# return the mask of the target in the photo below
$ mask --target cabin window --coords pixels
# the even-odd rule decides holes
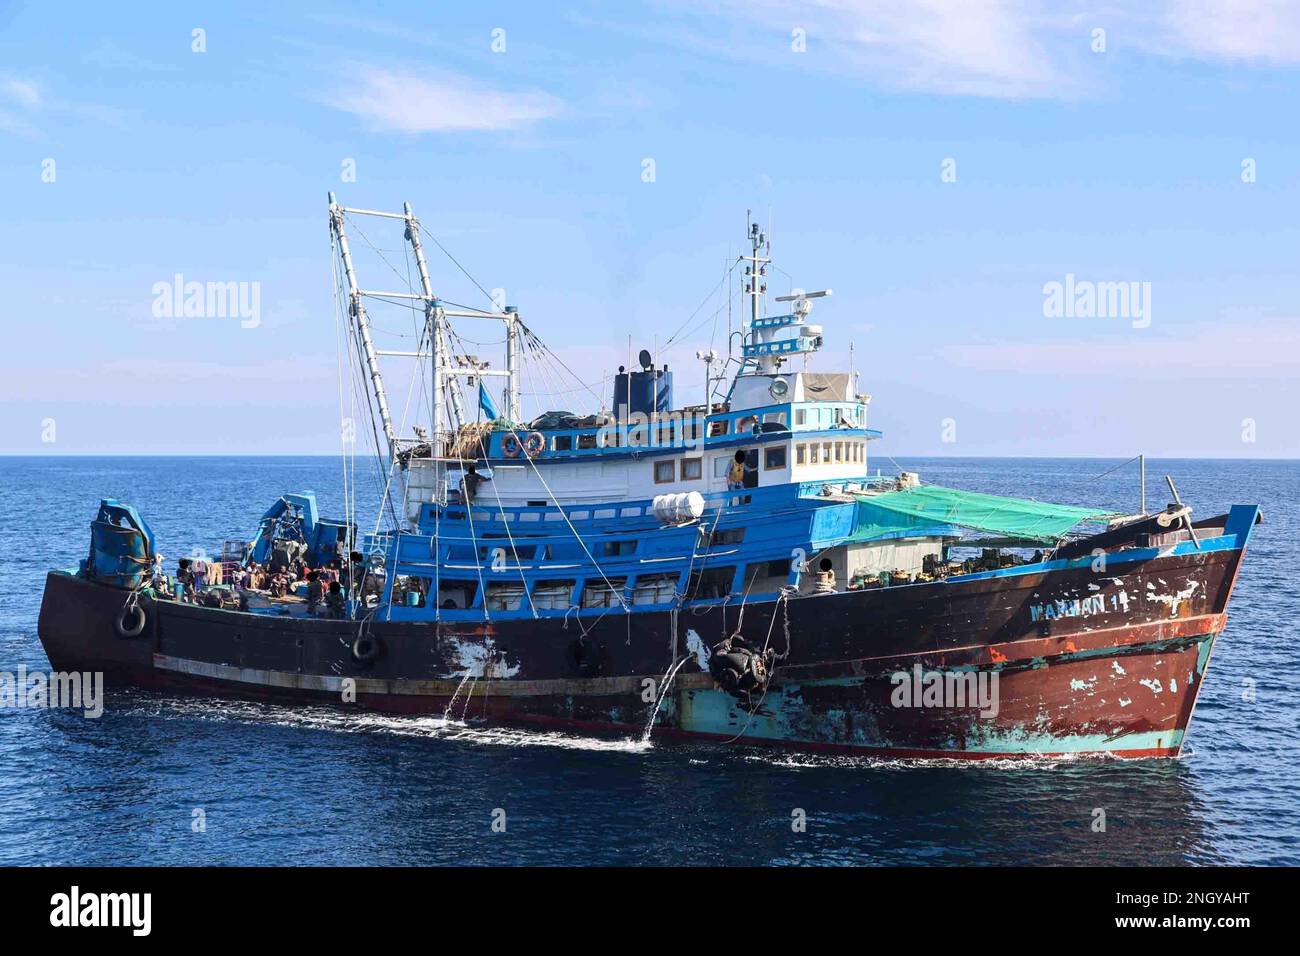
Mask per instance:
[[[432,578],[400,574],[395,577],[391,601],[397,606],[416,607],[423,607],[426,603],[432,584]]]
[[[698,458],[685,458],[681,460],[681,479],[684,481],[698,480],[702,478],[702,459]]]
[[[803,465],[806,463],[807,455],[807,445],[801,443],[796,446],[796,465]]]
[[[675,465],[673,460],[654,462],[654,480],[657,484],[673,482],[675,476]]]
[[[766,470],[782,469],[786,467],[787,461],[787,448],[783,445],[776,447],[765,449],[764,462],[764,466]]]
[[[485,597],[485,607],[490,610],[503,611],[512,611],[520,609],[524,600],[525,588],[522,582],[488,582]]]
[[[613,578],[597,578],[593,580],[588,580],[583,590],[581,606],[585,608],[608,608],[622,606],[622,593],[626,585],[626,577],[615,577]]]
[[[573,447],[573,436],[569,435],[558,435],[553,439],[552,448],[556,451],[570,451]]]
[[[831,442],[822,443],[822,462],[825,464],[831,464],[833,461],[833,446]]]
[[[635,583],[632,600],[634,605],[659,604],[669,603],[673,600],[679,578],[678,574],[652,574],[637,576]]]
[[[713,478],[725,478],[729,471],[732,458],[721,454],[713,459]]]
[[[763,420],[763,424],[775,424],[781,426],[786,424],[786,412],[764,413]]]
[[[795,422],[796,426],[802,426],[806,424],[806,410],[801,408],[795,411]]]
[[[540,610],[562,610],[567,609],[573,604],[573,590],[576,583],[576,579],[560,579],[556,580],[540,580],[535,583],[533,591],[533,606]]]
[[[606,541],[601,544],[602,551],[605,556],[613,556],[630,555],[635,553],[637,542],[634,538],[625,540]]]
[[[820,444],[814,443],[809,446],[809,464],[814,465],[819,464],[820,458]]]
[[[736,569],[733,567],[705,568],[692,572],[686,594],[687,600],[708,600],[724,598],[730,595]]]
[[[709,437],[720,437],[728,434],[730,420],[723,419],[711,422],[709,426]]]
[[[791,566],[791,562],[787,560],[774,560],[747,565],[745,575],[745,592],[755,594],[759,594],[778,590],[788,583]]]
[[[480,559],[490,561],[493,567],[500,567],[511,563],[518,565],[523,561],[535,558],[537,550],[537,545],[511,545],[508,541],[487,546],[483,546],[478,549]]]
[[[744,528],[718,530],[711,532],[701,532],[701,539],[700,550],[706,550],[715,547],[726,545],[731,545],[743,543],[745,532]]]
[[[459,580],[442,578],[439,583],[438,594],[438,607],[445,610],[451,610],[468,608],[473,605],[477,592],[477,582],[470,580]]]
[[[590,449],[595,449],[597,446],[597,437],[595,433],[581,434],[577,436],[577,447],[579,450]]]

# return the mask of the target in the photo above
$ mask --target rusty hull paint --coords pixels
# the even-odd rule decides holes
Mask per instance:
[[[1240,549],[1153,558],[1121,574],[1097,575],[1084,568],[747,603],[742,631],[753,640],[769,633],[773,648],[790,651],[767,698],[751,718],[691,661],[684,667],[661,710],[655,735],[766,743],[835,752],[875,752],[897,756],[1000,756],[1037,753],[1177,754],[1187,726],[1241,557]],[[611,614],[583,624],[600,662],[597,676],[582,676],[573,655],[578,625],[558,619],[453,625],[373,622],[383,652],[367,667],[351,660],[355,622],[277,618],[150,600],[146,633],[133,641],[116,637],[112,625],[125,593],[54,571],[48,577],[38,630],[54,668],[103,670],[109,682],[179,692],[342,705],[335,681],[357,681],[357,707],[400,713],[442,713],[458,692],[456,713],[496,722],[624,733],[641,731],[651,708],[642,695],[646,678],[658,681],[685,647],[688,628],[710,645],[737,628],[741,608],[724,604],[681,612],[675,636],[670,613]],[[962,668],[998,674],[1001,708],[996,718],[979,718],[972,712],[893,707],[889,675],[916,663],[927,669]],[[1032,610],[1050,605],[1079,612],[1044,618]]]

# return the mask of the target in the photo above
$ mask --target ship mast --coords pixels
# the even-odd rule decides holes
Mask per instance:
[[[363,301],[363,293],[357,283],[349,244],[344,225],[344,209],[337,204],[332,191],[329,195],[330,225],[344,269],[349,295],[349,313],[362,357],[374,391],[385,437],[389,445],[390,456],[396,456],[398,441],[394,428],[377,356],[371,334],[369,321]]]
[[[404,440],[397,436],[379,364],[379,357],[399,357],[430,361],[432,382],[431,435],[434,459],[442,456],[443,440],[470,420],[456,378],[505,377],[506,414],[516,423],[521,417],[519,371],[522,325],[517,309],[508,305],[500,312],[448,306],[434,292],[421,239],[422,228],[408,201],[400,213],[346,207],[339,204],[331,191],[329,198],[330,227],[346,279],[352,332],[372,386],[378,412],[389,448],[390,460],[397,457]],[[402,221],[416,261],[421,291],[379,291],[363,289],[358,284],[345,225],[347,215],[360,215]],[[415,352],[375,348],[364,301],[368,297],[422,302],[425,316],[424,334]],[[506,327],[506,369],[488,369],[482,361],[453,361],[448,337],[448,317],[500,320]],[[450,416],[445,406],[449,397]],[[444,417],[449,419],[444,430]]]
[[[757,328],[760,299],[766,295],[766,280],[767,266],[770,262],[770,244],[757,223],[752,220],[752,213],[747,213],[749,237],[751,244],[751,256],[741,256],[742,260],[748,262],[745,272],[746,277],[744,292],[750,299],[750,332]],[[760,255],[766,246],[767,255]]]

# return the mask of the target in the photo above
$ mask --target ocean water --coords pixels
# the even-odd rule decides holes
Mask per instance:
[[[661,864],[1276,864],[1300,864],[1300,739],[1297,664],[1300,463],[1271,461],[1149,461],[1149,504],[1165,503],[1162,475],[1169,472],[1199,517],[1238,503],[1262,503],[1267,521],[1257,529],[1195,717],[1185,756],[1177,761],[1088,760],[960,764],[812,757],[744,746],[718,747],[489,729],[453,720],[381,717],[126,692],[114,694],[99,720],[64,711],[0,708],[0,864]],[[0,671],[49,667],[34,633],[45,571],[74,565],[86,553],[90,522],[100,497],[118,497],[139,505],[169,558],[251,534],[262,511],[283,491],[314,489],[326,514],[341,514],[341,465],[330,458],[0,458]],[[1136,465],[1094,479],[1117,462],[1096,460],[900,459],[928,481],[977,490],[1133,510],[1137,499]],[[359,500],[378,501],[372,474],[359,490]],[[1097,808],[1105,812],[1105,832],[1092,830]]]

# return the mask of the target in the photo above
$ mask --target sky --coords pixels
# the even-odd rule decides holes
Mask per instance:
[[[465,272],[426,241],[435,292],[478,308],[499,288],[559,360],[526,376],[524,410],[591,410],[613,370],[644,346],[675,370],[678,403],[698,401],[704,389],[696,349],[728,347],[727,269],[740,251],[750,210],[773,241],[769,292],[832,288],[813,313],[828,342],[810,368],[856,370],[882,438],[877,455],[1300,457],[1300,370],[1300,4],[1219,0],[1082,3],[1025,0],[576,3],[29,4],[0,1],[0,454],[327,454],[339,451],[341,414],[327,192],[349,206],[398,211],[405,200]],[[176,278],[256,290],[256,317],[167,315],[161,303]],[[367,288],[406,287],[402,234],[359,221],[358,267]],[[375,327],[398,342],[410,313],[376,305]],[[500,329],[480,322],[456,329],[487,356]],[[399,371],[389,385],[402,408],[409,392]]]

